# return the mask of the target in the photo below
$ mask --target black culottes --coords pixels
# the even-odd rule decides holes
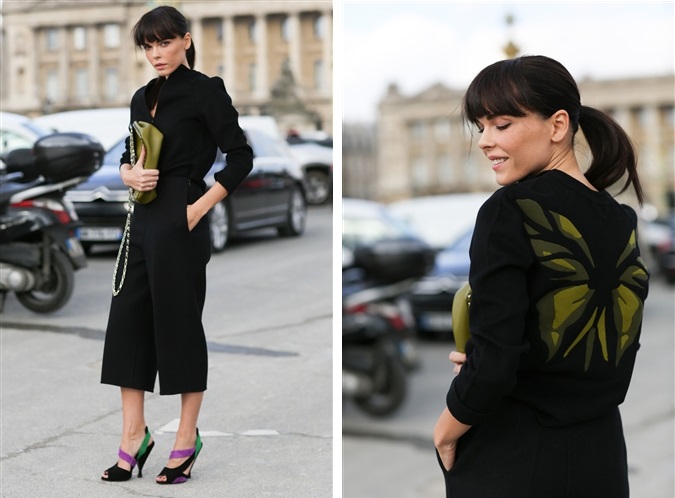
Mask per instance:
[[[206,265],[210,258],[210,234],[206,216],[192,231],[188,230],[186,208],[203,194],[201,186],[186,177],[160,177],[157,188],[157,198],[147,205],[135,204],[130,231],[130,246],[125,281],[121,292],[112,298],[103,354],[101,383],[153,392],[157,372],[159,374],[160,395],[206,391],[208,362],[206,341],[202,321],[202,315],[206,290]],[[116,278],[121,279],[124,258],[122,256]]]
[[[447,498],[624,498],[629,497],[626,450],[619,408],[600,418],[560,428],[543,427],[537,420],[531,408],[515,401],[505,400],[496,412],[483,422],[471,428],[458,442],[456,462],[449,472],[444,469],[437,454],[445,478]]]

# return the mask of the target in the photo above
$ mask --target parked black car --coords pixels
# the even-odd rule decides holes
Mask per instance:
[[[305,179],[301,168],[284,146],[276,143],[275,139],[255,130],[245,130],[248,141],[254,151],[253,170],[235,192],[213,208],[208,215],[211,228],[212,248],[214,252],[222,251],[229,240],[242,231],[275,226],[280,236],[299,236],[304,232],[307,212]],[[107,152],[100,170],[91,176],[88,181],[69,191],[67,197],[71,200],[82,223],[80,230],[80,239],[86,250],[96,243],[115,243],[120,241],[127,214],[128,188],[122,183],[119,173],[119,160],[125,147],[123,138]],[[219,150],[215,162],[205,180],[208,187],[215,183],[213,174],[224,167],[224,156]]]
[[[411,292],[410,300],[418,331],[427,334],[432,334],[445,338],[452,338],[452,306],[455,293],[468,279],[470,265],[469,248],[473,232],[473,227],[463,234],[454,242],[437,253],[432,271],[416,283]]]

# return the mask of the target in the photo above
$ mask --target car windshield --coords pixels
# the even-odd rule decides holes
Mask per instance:
[[[352,248],[362,244],[367,245],[380,240],[404,237],[416,237],[414,231],[405,223],[383,210],[369,215],[359,215],[347,213],[343,214],[343,243],[348,247]]]
[[[454,252],[458,252],[469,253],[470,246],[473,234],[473,228],[461,236],[461,237],[448,247],[448,249]]]
[[[108,150],[104,157],[103,165],[112,165],[119,166],[119,162],[125,148],[125,140],[121,140]]]
[[[52,132],[49,131],[29,121],[22,123],[22,126],[29,130],[30,132],[38,137],[42,137],[52,133]]]
[[[257,130],[245,130],[249,144],[252,148],[255,157],[287,157],[288,155],[287,150],[282,142],[278,142],[272,137],[265,133],[258,132]]]

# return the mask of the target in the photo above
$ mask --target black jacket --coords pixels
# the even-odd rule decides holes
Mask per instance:
[[[500,189],[484,204],[478,215],[470,251],[471,259],[470,280],[472,291],[470,314],[471,339],[467,345],[467,359],[447,394],[447,407],[460,422],[473,426],[494,410],[504,396],[531,406],[543,426],[563,426],[603,416],[623,401],[630,381],[639,344],[643,307],[648,289],[648,272],[640,256],[636,234],[637,216],[631,208],[619,204],[606,192],[594,192],[567,174],[557,171],[548,171],[537,176]]]
[[[251,171],[253,153],[238,122],[238,115],[220,77],[210,77],[181,65],[167,78],[159,92],[155,117],[151,115],[145,96],[159,80],[155,78],[135,93],[131,101],[131,122],[139,120],[153,123],[164,135],[158,167],[160,171],[160,182],[162,177],[177,176],[187,177],[204,185],[203,179],[213,164],[218,147],[226,156],[226,167],[215,174],[215,178],[231,194]],[[125,151],[119,164],[130,163],[129,142],[127,138]]]

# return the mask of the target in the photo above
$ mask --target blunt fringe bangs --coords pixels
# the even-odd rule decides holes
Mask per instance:
[[[464,97],[463,114],[465,120],[476,125],[481,117],[503,115],[521,117],[531,112],[545,118],[563,108],[569,113],[575,133],[578,125],[580,99],[577,86],[570,74],[560,63],[544,56],[522,56],[515,59],[503,60],[486,67],[475,78],[470,85]]]
[[[478,126],[479,119],[488,116],[506,115],[521,117],[525,115],[527,111],[534,111],[525,105],[527,101],[523,90],[527,84],[513,68],[519,61],[516,59],[496,62],[482,70],[473,80],[464,97],[463,110],[464,120]]]
[[[150,11],[143,15],[133,29],[133,36],[135,45],[140,47],[147,42],[156,42],[183,36],[189,31],[187,22],[184,16],[175,8],[168,6],[160,6]]]

